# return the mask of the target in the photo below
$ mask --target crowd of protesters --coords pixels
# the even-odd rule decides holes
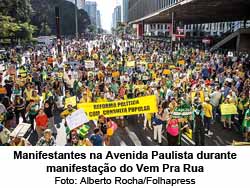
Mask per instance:
[[[57,129],[54,117],[59,113],[62,120],[75,111],[76,107],[69,103],[65,108],[65,99],[76,95],[77,103],[106,102],[130,99],[144,96],[155,95],[158,107],[158,112],[154,114],[139,114],[135,117],[139,120],[144,119],[142,129],[152,131],[155,142],[162,146],[162,133],[167,135],[168,145],[179,145],[181,133],[191,132],[191,137],[197,145],[206,145],[205,138],[213,135],[212,126],[219,126],[240,133],[244,141],[249,141],[250,137],[250,71],[250,60],[248,54],[244,53],[233,55],[214,53],[194,48],[181,47],[172,51],[169,44],[159,41],[137,40],[123,40],[110,36],[102,36],[92,41],[83,40],[85,39],[65,41],[62,54],[58,54],[54,46],[32,47],[21,52],[10,48],[3,57],[3,70],[0,75],[0,122],[0,144],[15,146],[25,145],[52,146],[56,145]],[[65,122],[67,145],[90,146],[96,146],[111,145],[112,137],[118,127],[122,129],[126,126],[128,116],[111,118],[101,115],[95,123],[86,124],[75,130],[69,130]],[[29,131],[37,133],[37,143],[29,143],[28,138],[10,135],[21,122],[32,124]],[[221,115],[220,104],[235,104],[238,114]],[[191,115],[180,117],[174,115],[175,110],[185,105],[191,107],[192,111]],[[86,63],[90,61],[95,63],[90,66]]]

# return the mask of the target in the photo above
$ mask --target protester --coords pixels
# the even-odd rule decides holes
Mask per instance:
[[[39,109],[39,105],[37,103],[36,104],[34,100],[30,100],[30,101],[27,107],[26,108],[26,112],[28,112],[29,122],[31,123],[31,127],[33,131],[34,129],[34,121],[37,115]]]
[[[36,123],[36,131],[38,135],[38,139],[40,139],[41,138],[43,133],[48,127],[48,118],[46,114],[45,114],[43,109],[41,109],[43,108],[39,109],[38,113],[35,119]]]
[[[169,120],[168,118],[166,129],[167,135],[168,145],[171,146],[177,146],[178,144],[178,140],[180,132],[179,131],[179,123],[178,119],[174,118],[171,114],[169,118]]]
[[[154,141],[157,142],[158,140],[158,144],[161,145],[162,145],[162,128],[164,121],[164,112],[162,106],[160,106],[162,105],[158,106],[158,112],[156,113],[155,114],[153,118],[153,123],[152,123],[154,127]]]
[[[38,131],[40,139],[45,129],[50,129],[55,137],[58,126],[64,131],[62,124],[66,125],[66,138],[61,138],[61,134],[56,136],[61,140],[68,141],[67,145],[92,145],[87,143],[88,134],[80,138],[81,125],[72,136],[70,129],[65,120],[70,115],[76,111],[78,103],[102,103],[132,99],[145,96],[155,95],[157,104],[163,106],[155,115],[143,112],[130,116],[119,115],[111,120],[107,117],[96,117],[98,130],[93,136],[91,142],[97,138],[97,145],[112,145],[113,135],[121,131],[114,131],[111,125],[113,121],[119,128],[126,132],[126,128],[132,125],[145,129],[142,134],[149,135],[152,124],[154,131],[153,137],[159,144],[163,144],[161,137],[167,128],[163,126],[177,122],[177,116],[172,115],[180,110],[184,110],[187,114],[181,114],[178,118],[179,123],[178,137],[182,135],[183,122],[192,125],[190,129],[195,133],[193,137],[197,145],[205,145],[204,137],[213,140],[214,136],[220,131],[227,135],[226,131],[220,130],[220,125],[226,128],[244,132],[242,139],[246,140],[246,133],[247,129],[245,125],[249,102],[250,78],[249,65],[249,55],[245,53],[240,53],[231,57],[223,53],[206,51],[199,47],[195,48],[182,45],[172,50],[167,42],[161,42],[150,39],[140,40],[120,39],[114,36],[105,35],[101,37],[96,36],[95,40],[75,39],[64,41],[63,56],[57,53],[54,46],[46,46],[42,48],[34,46],[19,53],[14,49],[9,50],[9,57],[6,61],[8,67],[2,76],[2,83],[0,83],[0,97],[2,104],[0,108],[0,120],[11,133],[20,122],[29,122],[33,127],[42,128]],[[221,107],[224,103],[236,106],[238,114],[234,112],[226,115],[221,113]],[[176,145],[177,129],[175,133],[169,136],[169,144]],[[36,126],[33,120],[36,113],[37,106],[45,111],[36,117]],[[75,104],[66,101],[72,97],[76,98]],[[22,56],[23,61],[18,61],[17,56]],[[90,127],[89,134],[93,132],[94,127]],[[208,130],[205,136],[203,128]],[[202,109],[197,109],[199,103]],[[90,125],[94,124],[91,119]],[[74,140],[72,144],[70,137]]]
[[[94,131],[94,132],[90,137],[90,141],[92,142],[93,146],[103,146],[103,137],[101,136],[100,129],[99,128],[95,128]]]
[[[0,146],[7,146],[9,142],[10,136],[10,131],[1,124],[0,125]]]
[[[37,146],[55,146],[56,144],[55,140],[52,134],[52,131],[50,129],[46,129],[44,132],[44,136],[40,138],[38,142],[37,141]]]
[[[244,137],[245,135],[245,140],[246,142],[249,141],[250,137],[250,106],[249,104],[249,108],[246,110],[244,119],[243,124],[244,129],[245,127],[245,134]]]
[[[213,118],[213,113],[212,106],[209,102],[210,100],[207,96],[204,103],[203,102],[204,118],[204,125],[206,129],[206,131],[209,136],[213,135],[213,134],[210,129],[211,127],[211,121]]]
[[[194,118],[193,116],[194,121],[193,125],[194,133],[194,139],[196,146],[205,146],[205,131],[204,118],[204,114],[202,110],[202,106],[201,104],[197,104],[193,113]]]
[[[26,122],[25,111],[26,113],[25,108],[26,103],[24,99],[25,98],[20,97],[20,95],[16,95],[15,98],[14,102],[15,110],[16,122],[17,126],[19,123],[19,119],[21,114],[23,122]]]
[[[10,142],[10,146],[31,146],[30,142],[26,139],[23,137],[18,136],[16,137],[11,138]]]

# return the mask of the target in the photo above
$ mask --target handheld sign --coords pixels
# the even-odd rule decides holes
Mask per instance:
[[[66,121],[68,126],[70,130],[72,130],[79,127],[88,122],[89,122],[89,121],[83,109],[80,109],[74,112],[70,115],[66,117]]]
[[[76,96],[74,96],[72,97],[66,98],[65,101],[65,107],[66,109],[68,105],[71,104],[73,108],[74,107],[76,106]]]

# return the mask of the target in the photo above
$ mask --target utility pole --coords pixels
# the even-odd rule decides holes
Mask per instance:
[[[172,18],[171,25],[172,23],[171,32],[171,51],[173,51],[174,40],[173,42],[174,38],[174,24],[175,26],[174,19],[174,13],[173,11],[171,16]]]
[[[78,9],[77,4],[78,6],[77,0],[75,0],[75,36],[77,40],[78,38],[78,17],[77,12],[78,14]]]
[[[58,55],[60,55],[62,51],[62,44],[61,37],[60,22],[60,11],[59,7],[55,7],[56,24],[56,29],[57,41]]]

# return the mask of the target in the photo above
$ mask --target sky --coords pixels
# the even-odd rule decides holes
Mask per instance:
[[[116,5],[121,5],[121,0],[85,0],[88,1],[93,1],[97,2],[97,9],[100,10],[101,14],[101,20],[102,28],[109,31],[111,30],[112,20],[112,14],[114,9]]]

